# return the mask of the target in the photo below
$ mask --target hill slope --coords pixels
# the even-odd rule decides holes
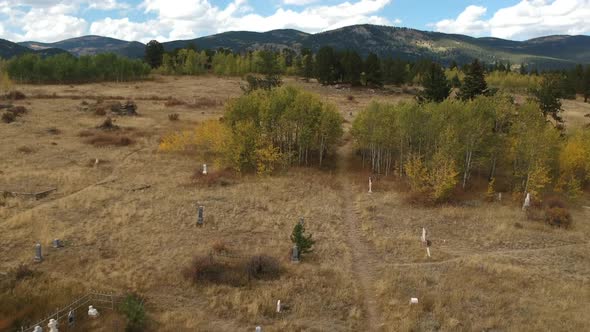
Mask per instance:
[[[7,59],[15,56],[19,56],[28,53],[34,53],[39,54],[42,56],[49,56],[67,52],[60,49],[49,47],[43,49],[35,50],[28,48],[4,39],[0,39],[0,58]]]
[[[132,42],[106,37],[90,35],[76,38],[69,39],[53,43],[45,43],[29,41],[19,43],[19,45],[36,50],[41,50],[51,48],[57,48],[65,50],[77,56],[86,55],[92,55],[102,53],[112,53],[133,58],[138,58],[143,57],[145,49],[145,45],[138,42]]]
[[[365,56],[371,51],[383,57],[398,57],[410,60],[422,58],[432,58],[447,64],[454,60],[461,64],[478,57],[486,62],[509,61],[514,64],[525,63],[543,68],[551,68],[571,66],[577,63],[590,63],[590,36],[549,36],[523,41],[513,41],[494,38],[476,38],[463,35],[423,31],[414,29],[372,25],[367,24],[350,26],[315,34],[310,34],[292,29],[274,30],[266,32],[232,31],[194,39],[172,41],[163,43],[165,49],[169,51],[184,47],[195,46],[199,49],[229,48],[236,52],[244,52],[259,49],[268,49],[279,50],[287,48],[298,50],[307,47],[315,51],[324,46],[331,46],[337,49],[352,49]],[[18,44],[37,50],[47,49],[51,47],[63,49],[75,55],[92,54],[110,52],[134,58],[143,58],[145,45],[138,42],[131,42],[99,36],[86,36],[53,43],[25,42]]]

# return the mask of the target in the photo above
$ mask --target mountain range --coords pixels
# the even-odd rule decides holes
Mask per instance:
[[[562,35],[549,36],[523,41],[514,41],[488,37],[476,38],[464,35],[424,31],[406,28],[372,25],[365,24],[349,26],[334,30],[313,34],[290,29],[274,30],[266,32],[231,31],[189,40],[176,40],[162,43],[166,51],[170,51],[179,48],[192,46],[202,49],[228,48],[236,52],[243,52],[260,49],[268,49],[279,50],[287,48],[298,51],[305,47],[316,51],[323,46],[330,46],[336,49],[356,51],[364,57],[371,52],[383,57],[391,57],[412,60],[423,58],[431,58],[446,64],[454,60],[461,64],[477,58],[489,63],[500,62],[523,63],[546,69],[553,68],[569,67],[579,63],[590,64],[590,36],[580,35],[576,36]],[[141,58],[144,53],[145,45],[135,41],[127,41],[98,36],[85,36],[52,43],[45,43],[32,41],[16,43],[0,40],[0,57],[6,58],[32,51],[43,55],[59,53],[61,49],[77,56],[109,52],[133,58]]]

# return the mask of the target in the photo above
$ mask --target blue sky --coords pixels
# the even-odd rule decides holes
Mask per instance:
[[[31,40],[49,42],[90,34],[102,35],[122,39],[146,42],[152,39],[160,40],[189,39],[224,31],[235,30],[265,31],[282,28],[292,28],[312,33],[333,29],[348,25],[367,23],[410,27],[416,29],[465,34],[475,36],[490,36],[508,39],[521,40],[552,34],[590,34],[590,0],[344,0],[58,0],[0,0],[0,38],[16,41]]]

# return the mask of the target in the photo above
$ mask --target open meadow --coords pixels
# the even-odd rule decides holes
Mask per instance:
[[[383,90],[336,88],[286,77],[284,84],[302,88],[335,105],[343,117],[345,133],[336,153],[324,169],[296,167],[271,176],[239,175],[221,170],[215,162],[191,151],[170,154],[157,150],[162,136],[191,128],[205,120],[222,118],[227,101],[242,95],[239,78],[158,76],[143,82],[70,85],[15,85],[27,98],[13,102],[29,110],[11,124],[0,123],[0,331],[11,331],[30,324],[92,290],[118,294],[137,293],[146,301],[149,331],[254,331],[256,325],[270,331],[590,331],[590,204],[587,193],[570,209],[574,225],[565,230],[527,219],[521,209],[522,201],[513,201],[509,192],[502,201],[486,202],[484,188],[467,199],[440,206],[414,205],[407,198],[407,189],[395,176],[374,178],[372,194],[367,192],[368,171],[360,168],[349,131],[356,114],[375,100],[392,103],[413,100],[413,88],[388,88]],[[207,257],[225,267],[252,263],[252,257],[270,257],[279,267],[257,278],[234,276],[219,282],[191,282],[185,273],[196,257]],[[89,320],[83,307],[73,328],[60,320],[60,331],[122,331],[126,321],[118,311],[102,307],[99,320]],[[315,242],[314,250],[298,264],[291,263],[291,231],[302,216]],[[590,105],[579,100],[564,101],[566,128],[584,128],[590,124]],[[113,115],[109,105],[130,100],[136,104],[138,116]],[[432,257],[428,257],[420,239],[423,226],[428,232]],[[34,263],[34,243],[42,244],[44,261]],[[204,225],[197,227],[197,206],[204,206]],[[56,188],[39,199],[23,194],[42,192]],[[209,164],[210,175],[200,175],[201,164]],[[64,248],[52,248],[52,239],[62,239]],[[276,313],[277,299],[284,304],[282,312]],[[420,299],[417,305],[408,305],[412,297]]]

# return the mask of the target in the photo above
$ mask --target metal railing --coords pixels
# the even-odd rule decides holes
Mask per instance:
[[[123,301],[124,296],[113,294],[115,293],[103,293],[92,291],[76,299],[67,305],[57,309],[56,311],[26,328],[24,326],[19,330],[22,332],[32,332],[36,326],[40,326],[45,329],[50,319],[54,319],[60,322],[60,319],[68,319],[70,312],[75,312],[82,307],[86,308],[86,306],[91,305],[96,308],[113,310]]]

